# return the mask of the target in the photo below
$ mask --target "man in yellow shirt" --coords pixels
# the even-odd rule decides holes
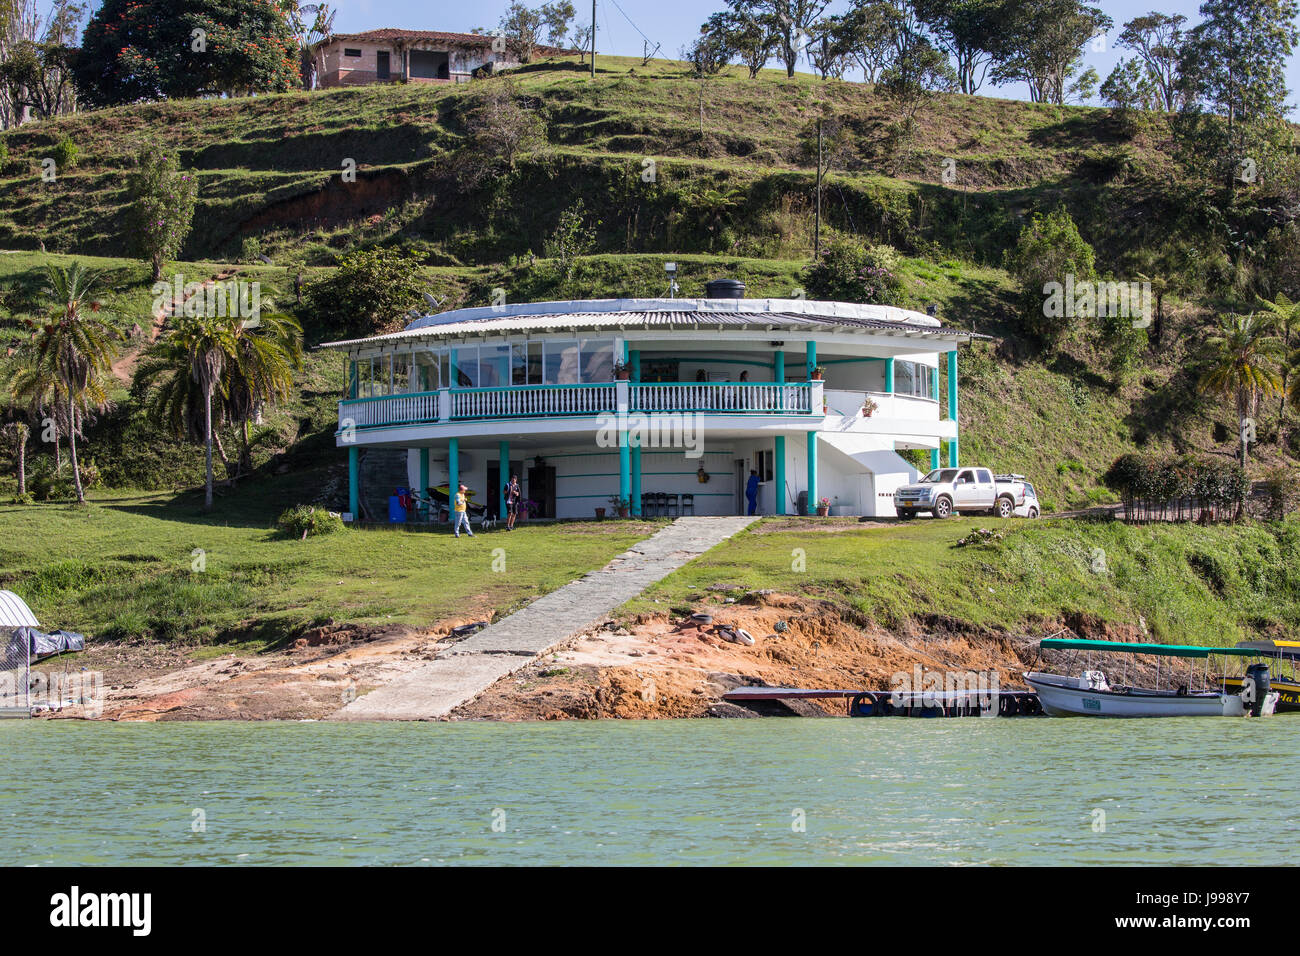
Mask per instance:
[[[468,500],[467,493],[467,487],[460,482],[454,501],[455,520],[454,531],[455,537],[459,538],[462,524],[470,537],[474,536],[470,525],[467,507]]]

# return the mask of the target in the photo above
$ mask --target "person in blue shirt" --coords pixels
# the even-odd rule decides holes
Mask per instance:
[[[760,481],[756,470],[752,469],[746,485],[746,496],[748,507],[748,515],[752,516],[756,514],[757,510],[757,498],[759,485]]]

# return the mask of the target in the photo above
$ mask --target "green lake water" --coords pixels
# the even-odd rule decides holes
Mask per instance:
[[[1241,864],[1247,847],[1251,864],[1294,862],[1290,836],[1300,827],[1297,799],[1300,715],[1269,719],[1182,719],[1131,721],[1068,719],[790,719],[630,722],[363,724],[294,723],[94,724],[65,721],[2,721],[0,739],[5,752],[0,788],[0,858],[8,865],[59,864],[1089,864]]]

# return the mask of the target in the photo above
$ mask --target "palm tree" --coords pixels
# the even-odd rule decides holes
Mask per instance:
[[[1205,340],[1209,365],[1199,379],[1198,388],[1203,392],[1233,399],[1238,413],[1241,465],[1246,466],[1248,453],[1248,421],[1258,399],[1281,390],[1281,379],[1273,367],[1283,352],[1282,342],[1271,334],[1272,326],[1255,315],[1228,315],[1220,318],[1218,332]]]
[[[64,268],[48,267],[46,276],[50,284],[46,292],[55,306],[49,321],[40,326],[28,319],[28,324],[39,329],[35,347],[35,363],[51,372],[54,382],[54,407],[63,406],[77,501],[84,504],[85,498],[79,468],[76,441],[86,417],[107,406],[107,378],[111,373],[117,332],[92,315],[85,315],[86,306],[93,313],[99,313],[99,302],[90,302],[89,297],[100,276],[75,262]]]
[[[302,326],[292,317],[281,314],[265,314],[255,323],[239,321],[233,325],[237,346],[232,360],[227,367],[227,405],[230,417],[241,424],[240,470],[252,468],[249,429],[253,419],[259,419],[263,408],[279,400],[287,399],[292,393],[293,373],[301,367],[303,352]]]
[[[55,470],[61,469],[61,434],[65,430],[61,421],[63,413],[56,405],[55,399],[57,384],[55,377],[49,368],[37,363],[33,352],[25,351],[18,355],[8,369],[3,386],[11,402],[25,412],[30,420],[41,429],[43,441],[50,440],[45,437],[51,428],[55,449]]]
[[[26,494],[26,449],[30,434],[30,427],[24,422],[11,422],[0,430],[10,436],[15,448],[17,487],[17,494],[20,499]]]
[[[1258,306],[1266,312],[1263,317],[1280,336],[1286,359],[1280,366],[1280,401],[1277,442],[1281,443],[1288,396],[1289,391],[1300,391],[1300,376],[1292,377],[1292,371],[1296,367],[1300,352],[1292,353],[1292,333],[1300,327],[1300,302],[1293,302],[1284,294],[1280,293],[1271,301],[1259,297]]]
[[[225,373],[229,365],[237,361],[238,343],[236,332],[238,320],[205,316],[187,317],[181,316],[151,347],[136,371],[137,382],[149,389],[145,404],[147,413],[179,435],[201,435],[205,446],[205,510],[213,507],[213,464],[214,416],[223,420],[228,389]]]

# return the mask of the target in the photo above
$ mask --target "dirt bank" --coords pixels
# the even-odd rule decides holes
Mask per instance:
[[[728,604],[703,594],[692,610],[713,617],[704,624],[681,612],[668,612],[621,624],[611,621],[579,636],[567,646],[490,687],[481,697],[453,712],[452,719],[500,720],[754,716],[754,712],[721,700],[728,689],[744,685],[853,689],[894,689],[898,675],[941,671],[996,673],[1002,689],[1024,688],[1019,673],[1035,659],[1037,640],[1057,630],[1093,638],[1127,640],[1143,639],[1138,628],[1117,630],[1077,614],[1032,635],[1011,636],[940,616],[914,622],[902,631],[887,631],[827,602],[761,590]],[[467,635],[471,621],[456,619],[419,631],[403,627],[369,628],[337,623],[308,632],[291,646],[275,652],[208,657],[197,651],[146,645],[101,645],[65,663],[48,663],[38,671],[102,671],[105,699],[101,719],[129,721],[323,719],[352,699],[404,675]],[[766,706],[766,712],[841,715],[846,705],[839,699]],[[744,630],[754,639],[752,646],[727,640],[725,634]],[[67,707],[56,716],[89,717],[83,708]]]
[[[667,614],[637,621],[625,627],[611,623],[581,636],[567,648],[494,685],[482,697],[454,712],[454,719],[658,718],[748,715],[720,699],[728,689],[747,684],[847,689],[892,688],[896,674],[930,670],[997,672],[1001,687],[1024,688],[1018,674],[1034,656],[1035,638],[1015,638],[936,619],[898,634],[873,626],[827,604],[776,593],[756,592],[733,604],[699,603],[694,611],[712,615],[712,624],[701,624],[684,614]],[[843,714],[846,704],[838,699],[799,704],[793,712]],[[752,647],[724,639],[724,629],[742,629],[755,639]]]

